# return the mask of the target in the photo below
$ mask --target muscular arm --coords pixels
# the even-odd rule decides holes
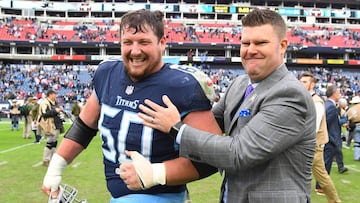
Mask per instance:
[[[142,155],[131,155],[130,155],[134,161],[133,164],[129,163],[125,163],[120,166],[120,177],[124,180],[129,189],[135,190],[141,188],[139,181],[140,176],[141,182],[151,180],[143,185],[147,188],[152,186],[151,179],[154,175],[157,184],[161,184],[165,183],[169,185],[174,185],[183,184],[200,178],[200,175],[191,161],[185,158],[181,157],[164,162],[164,169],[162,169],[158,172],[148,172],[153,170],[150,168],[143,168],[148,167],[150,163],[146,164],[147,161],[143,158],[138,157]],[[144,125],[157,129],[167,133],[174,124],[180,120],[180,116],[178,111],[168,98],[164,95],[163,100],[168,108],[164,108],[148,100],[144,102],[157,110],[157,112],[146,111],[145,113],[140,113],[138,114],[143,120]],[[222,133],[213,115],[212,111],[208,110],[209,111],[202,111],[192,112],[186,116],[183,122],[191,126],[216,134],[221,135]],[[144,105],[140,105],[140,109],[143,111],[147,109]],[[134,165],[137,165],[137,171],[135,171]],[[157,122],[152,122],[152,117]],[[204,177],[204,173],[202,173],[202,177]],[[163,170],[165,172],[159,172]],[[166,174],[166,177],[162,176]]]
[[[193,165],[190,160],[180,157],[178,159],[170,160],[165,162],[166,172],[166,181],[167,185],[174,185],[183,184],[195,180],[199,179],[199,175],[196,169]],[[213,133],[221,135],[221,131],[211,111],[203,111],[193,112],[186,116],[183,122],[193,127]]]
[[[53,156],[43,181],[42,191],[49,196],[51,194],[52,198],[56,200],[58,193],[58,189],[61,182],[62,172],[66,165],[72,162],[84,149],[91,140],[96,133],[97,123],[99,116],[99,105],[95,95],[93,93],[88,100],[83,110],[80,115],[81,120],[76,120],[71,127],[67,132],[57,151]]]
[[[97,124],[99,116],[99,104],[96,97],[94,93],[87,99],[87,101],[79,116],[84,123],[84,124],[93,129],[97,129]],[[83,151],[84,147],[80,144],[70,139],[66,138],[64,138],[62,142],[57,151],[57,153],[61,156],[66,160],[68,164],[72,162],[75,157],[77,156]]]

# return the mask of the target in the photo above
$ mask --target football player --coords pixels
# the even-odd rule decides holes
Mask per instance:
[[[107,187],[112,197],[110,203],[131,202],[167,202],[184,202],[185,198],[186,182],[203,178],[218,171],[215,168],[179,157],[178,145],[167,135],[159,131],[143,125],[142,120],[138,116],[140,104],[144,104],[144,99],[150,99],[161,104],[163,95],[168,95],[181,113],[183,122],[189,125],[215,133],[220,134],[220,130],[211,111],[211,101],[214,97],[214,91],[207,77],[200,71],[192,67],[169,64],[163,62],[162,55],[165,49],[166,41],[164,34],[164,14],[159,11],[141,10],[126,13],[122,18],[120,27],[122,60],[108,60],[100,63],[93,79],[94,90],[80,114],[67,132],[57,152],[53,157],[44,178],[42,190],[43,192],[56,198],[56,192],[60,183],[63,169],[81,152],[86,148],[98,130],[102,139],[103,159]],[[136,151],[152,163],[152,170],[151,181],[147,181],[141,190],[131,190],[125,177],[120,178],[121,172],[118,166],[132,160],[127,156],[126,151]]]

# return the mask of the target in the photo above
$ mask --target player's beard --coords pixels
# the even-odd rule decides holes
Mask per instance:
[[[125,54],[125,59],[123,56],[123,60],[125,67],[125,68],[130,78],[135,82],[143,79],[156,72],[160,70],[163,65],[162,56],[161,51],[159,54],[156,49],[155,51],[149,55],[143,53],[136,56],[134,54],[133,57],[130,53],[126,55]]]
[[[149,61],[147,57],[142,63],[144,63],[136,67],[131,61],[124,62],[125,66],[125,68],[129,76],[134,82],[139,81],[160,70],[163,65],[162,59],[160,56],[159,60]]]
[[[151,74],[153,67],[152,69],[151,64],[145,62],[148,60],[145,60],[142,65],[138,66],[134,66],[132,62],[125,63],[125,68],[130,78],[135,82],[139,81],[145,78],[149,75]]]
[[[140,70],[135,70],[132,68],[126,68],[126,72],[127,72],[132,81],[136,82],[141,80],[149,75],[148,70],[148,68],[147,68]]]

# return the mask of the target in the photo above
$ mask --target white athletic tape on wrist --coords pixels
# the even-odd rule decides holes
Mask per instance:
[[[52,158],[48,167],[48,169],[43,181],[43,185],[46,187],[51,188],[51,190],[52,192],[57,191],[59,186],[61,182],[61,178],[63,169],[67,166],[67,163],[65,159],[56,153],[55,153]]]
[[[164,185],[166,184],[166,171],[165,164],[163,163],[154,163],[156,164],[152,164],[153,174],[153,178],[154,182],[159,184]]]
[[[165,165],[162,163],[151,164],[147,159],[137,152],[132,152],[131,158],[132,158],[135,169],[141,183],[142,190],[143,189],[147,189],[159,184],[163,185],[166,184],[166,174]]]

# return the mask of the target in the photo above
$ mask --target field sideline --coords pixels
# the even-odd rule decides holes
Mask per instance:
[[[20,131],[10,131],[10,121],[7,119],[1,119],[0,124],[0,183],[2,187],[0,191],[0,202],[13,203],[42,203],[47,202],[47,197],[39,190],[42,184],[42,180],[46,170],[42,165],[42,154],[45,143],[37,144],[33,144],[34,136],[30,139],[22,139],[22,132],[23,123],[20,121]],[[109,195],[106,189],[103,171],[101,146],[101,141],[98,135],[86,150],[69,166],[64,171],[64,177],[62,182],[68,184],[75,186],[79,191],[78,197],[81,199],[86,199],[91,203],[104,203],[109,202]],[[352,203],[359,202],[360,180],[360,162],[353,160],[353,153],[352,149],[343,149],[345,166],[349,168],[348,172],[344,174],[338,174],[336,163],[333,167],[331,176],[334,182],[343,203]],[[188,184],[191,199],[193,203],[218,203],[219,191],[222,178],[219,174],[215,174],[208,178]],[[312,187],[312,203],[327,203],[325,196],[320,196],[316,195]],[[66,129],[70,124],[66,123]]]

